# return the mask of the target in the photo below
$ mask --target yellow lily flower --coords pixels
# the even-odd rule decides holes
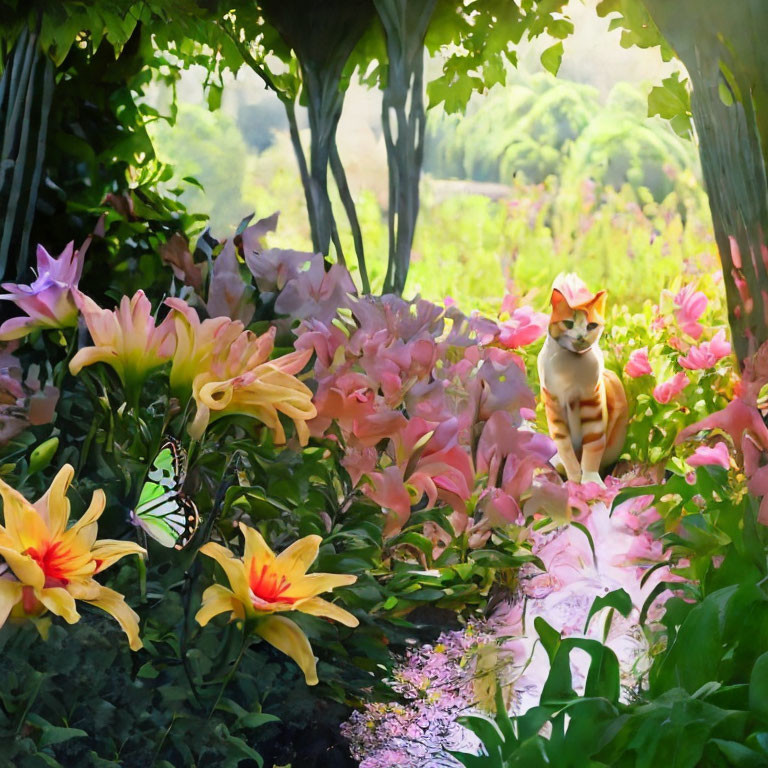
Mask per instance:
[[[145,550],[133,542],[113,540],[96,540],[98,519],[104,510],[106,498],[102,490],[95,491],[89,506],[81,518],[67,529],[71,507],[66,495],[74,474],[73,467],[67,463],[59,470],[46,494],[33,505],[18,492],[0,479],[4,525],[0,525],[0,556],[8,567],[0,576],[0,628],[12,612],[14,617],[36,618],[49,610],[71,624],[80,620],[75,600],[85,601],[110,613],[118,622],[128,636],[131,649],[137,650],[143,646],[139,636],[138,616],[125,602],[123,595],[98,583],[93,577],[127,554],[146,554]]]
[[[77,375],[83,367],[98,362],[103,362],[111,366],[118,374],[126,390],[136,394],[147,375],[170,359],[174,352],[176,341],[174,331],[173,317],[169,316],[157,327],[151,312],[151,303],[140,289],[132,298],[123,297],[118,308],[114,310],[103,310],[91,299],[80,292],[74,294],[95,345],[78,350],[69,365],[71,375]]]
[[[253,622],[254,632],[276,648],[291,657],[303,671],[307,685],[314,685],[318,682],[315,658],[307,637],[293,621],[276,613],[295,611],[331,619],[354,628],[360,623],[351,613],[317,596],[323,592],[354,583],[357,577],[353,575],[318,573],[306,574],[307,569],[316,558],[322,538],[312,534],[298,540],[277,556],[269,547],[259,532],[250,527],[241,525],[245,541],[244,558],[238,558],[229,549],[210,541],[200,548],[200,552],[216,560],[227,575],[231,589],[215,583],[204,591],[202,605],[196,616],[198,623],[204,627],[215,615],[230,612],[230,620],[248,620]]]
[[[172,366],[170,379],[172,392],[183,401],[191,392],[197,407],[195,418],[189,428],[190,436],[199,440],[211,421],[226,415],[243,414],[258,419],[274,432],[276,443],[285,443],[286,436],[277,412],[283,413],[293,420],[301,444],[307,444],[309,432],[305,422],[317,416],[311,390],[294,376],[305,367],[313,350],[297,351],[275,359],[270,359],[274,344],[275,328],[260,336],[244,329],[243,323],[220,317],[201,321],[194,310],[180,299],[169,299],[165,301],[175,312],[177,344]]]

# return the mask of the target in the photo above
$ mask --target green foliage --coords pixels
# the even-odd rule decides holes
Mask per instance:
[[[474,0],[468,3],[451,0],[441,0],[437,5],[426,39],[426,47],[432,55],[447,50],[448,54],[443,61],[441,75],[426,85],[430,108],[442,104],[448,114],[464,112],[474,92],[482,93],[497,84],[505,85],[508,65],[517,66],[516,45],[526,36],[532,40],[543,34],[560,41],[572,32],[573,24],[564,12],[565,0],[538,2],[505,2],[501,0]],[[547,50],[542,60],[549,71],[556,72],[563,49],[562,42],[557,42]]]
[[[648,98],[648,116],[658,115],[670,121],[672,128],[682,137],[690,137],[692,132],[692,118],[690,102],[690,95],[686,87],[687,80],[680,80],[679,73],[674,73],[669,77],[664,79],[661,86],[656,86],[651,89]]]
[[[641,616],[662,589],[676,590],[655,623],[645,628],[661,647],[653,661],[647,686],[639,689],[630,702],[619,700],[619,670],[611,651],[594,640],[563,639],[539,618],[535,627],[550,659],[550,671],[539,705],[512,719],[508,724],[503,700],[497,700],[496,728],[469,720],[464,722],[482,741],[488,756],[458,756],[462,764],[476,768],[507,768],[511,766],[613,766],[617,768],[648,768],[664,760],[679,768],[764,765],[768,760],[768,711],[765,705],[768,664],[764,641],[768,633],[768,601],[765,550],[768,539],[765,528],[757,523],[757,502],[743,494],[740,478],[718,467],[700,467],[694,483],[677,473],[662,485],[624,490],[614,502],[616,506],[632,496],[651,494],[661,517],[657,532],[684,581],[664,582],[650,596]],[[589,652],[591,660],[583,695],[573,692],[568,654],[573,646]],[[618,609],[626,602],[618,592],[595,600],[589,615],[608,605]]]
[[[545,74],[526,78],[518,76],[514,85],[489,96],[460,121],[440,112],[430,112],[425,170],[441,178],[454,177],[511,184],[519,173],[531,183],[541,183],[550,175],[559,176],[566,187],[590,177],[601,187],[610,186],[617,190],[627,182],[636,190],[648,188],[658,203],[673,191],[682,191],[674,177],[696,165],[693,147],[675,136],[663,122],[643,120],[645,107],[640,93],[627,84],[616,85],[603,106],[599,104],[596,91],[588,86],[565,81],[554,81]],[[682,104],[687,92],[675,75],[664,81],[665,89],[654,89],[652,114],[673,118],[671,98]],[[683,132],[682,116],[673,126]]]

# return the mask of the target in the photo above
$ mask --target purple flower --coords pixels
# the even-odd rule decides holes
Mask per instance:
[[[313,318],[329,324],[340,307],[348,307],[350,303],[349,295],[355,293],[355,286],[349,273],[345,267],[339,264],[333,264],[327,272],[322,256],[314,254],[309,262],[309,266],[287,282],[275,303],[275,311],[300,319]]]
[[[221,251],[214,261],[206,308],[211,317],[225,316],[233,320],[239,320],[246,326],[254,316],[255,306],[252,299],[253,289],[251,285],[244,280],[241,274],[234,241],[230,239],[224,245]]]
[[[0,328],[0,342],[24,337],[36,328],[49,328],[54,329],[77,326],[78,310],[73,295],[82,272],[83,259],[88,243],[78,251],[74,251],[74,245],[71,241],[58,258],[54,258],[39,244],[37,250],[37,277],[31,285],[5,283],[1,286],[9,293],[0,295],[0,299],[12,301],[27,315],[8,319]]]

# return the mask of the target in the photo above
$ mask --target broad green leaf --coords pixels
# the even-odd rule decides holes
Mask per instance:
[[[594,600],[587,616],[583,633],[587,632],[591,619],[595,614],[606,607],[610,607],[620,612],[623,617],[628,617],[633,608],[631,597],[623,588],[619,588],[610,592],[603,596],[598,596]]]
[[[558,42],[546,49],[541,55],[541,62],[545,69],[549,71],[553,75],[557,75],[561,64],[563,53],[563,42]]]
[[[759,657],[754,664],[750,678],[749,691],[749,706],[755,713],[765,721],[768,722],[768,651]]]

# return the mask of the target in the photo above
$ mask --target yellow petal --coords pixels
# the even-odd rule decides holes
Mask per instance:
[[[296,608],[301,612],[316,616],[328,618],[339,622],[350,627],[356,627],[359,623],[358,619],[350,613],[335,604],[318,597],[314,597],[297,604]]]
[[[232,591],[221,585],[215,584],[207,588],[203,594],[203,602],[195,617],[196,621],[204,628],[213,617],[223,613],[234,613],[236,618],[244,618],[245,613],[243,604]]]
[[[210,382],[201,387],[198,396],[199,400],[210,409],[216,411],[225,409],[231,402],[233,395],[233,385],[231,380],[226,381],[216,381]]]
[[[23,585],[19,582],[8,579],[0,579],[0,628],[5,623],[12,608],[16,604],[21,600]]]
[[[75,600],[72,596],[66,589],[58,587],[43,589],[35,589],[35,596],[39,599],[42,604],[52,612],[62,617],[70,624],[76,623],[80,617],[77,611]]]
[[[67,590],[75,600],[79,600],[90,601],[98,598],[103,588],[98,582],[91,578],[86,578],[71,582],[67,586]]]
[[[240,527],[245,540],[244,557],[246,568],[251,568],[251,563],[254,559],[259,567],[265,565],[269,566],[274,562],[275,558],[274,553],[267,544],[261,534],[255,529],[249,526],[240,524]]]
[[[104,362],[112,365],[119,357],[117,350],[111,346],[96,346],[80,349],[71,360],[69,364],[70,375],[77,376],[83,367],[99,362]]]
[[[33,506],[47,523],[52,539],[58,539],[65,529],[69,520],[70,504],[66,494],[74,476],[74,468],[69,464],[64,464],[54,478],[47,492]]]
[[[200,548],[200,552],[216,560],[221,566],[224,571],[235,594],[242,600],[248,600],[249,586],[243,561],[238,558],[228,549],[219,544],[212,542],[208,542]]]
[[[0,556],[4,559],[15,575],[22,583],[33,587],[39,589],[43,588],[45,581],[45,576],[38,563],[29,556],[21,554],[17,550],[5,547],[0,547]]]
[[[39,551],[43,550],[51,539],[46,522],[34,507],[27,505],[20,513],[16,515],[15,520],[19,526],[17,530],[17,549],[21,552],[25,552],[28,548],[33,548]]]
[[[293,659],[303,671],[307,685],[316,685],[318,681],[316,669],[316,661],[309,642],[306,636],[294,622],[282,616],[273,615],[260,620],[255,631],[265,640],[279,650]]]
[[[188,433],[193,440],[199,441],[202,437],[206,430],[210,421],[210,409],[198,402],[197,403],[197,408],[194,420],[188,425]]]
[[[32,506],[20,493],[0,479],[0,497],[3,501],[3,511],[5,528],[9,536],[14,540],[19,541],[21,532],[23,531],[23,520],[24,516]]]
[[[98,561],[96,565],[96,573],[100,572],[104,570],[126,555],[136,554],[142,556],[146,556],[146,551],[135,542],[105,539],[97,541],[93,546],[91,553],[94,560]]]
[[[292,581],[304,575],[317,556],[322,539],[319,535],[308,535],[295,542],[277,556],[275,563],[275,568],[285,575],[288,581]]]
[[[285,592],[284,596],[293,598],[300,597],[311,597],[332,590],[337,587],[352,585],[357,579],[356,575],[349,574],[339,574],[313,573],[298,578],[291,582],[291,587]]]
[[[101,586],[98,598],[89,600],[89,603],[107,612],[115,618],[129,639],[129,647],[135,652],[144,646],[139,636],[139,615],[126,603],[123,595],[106,587]]]
[[[89,506],[78,521],[68,530],[68,533],[75,535],[81,532],[85,527],[90,525],[99,519],[106,505],[106,497],[104,491],[99,489],[94,492]]]

